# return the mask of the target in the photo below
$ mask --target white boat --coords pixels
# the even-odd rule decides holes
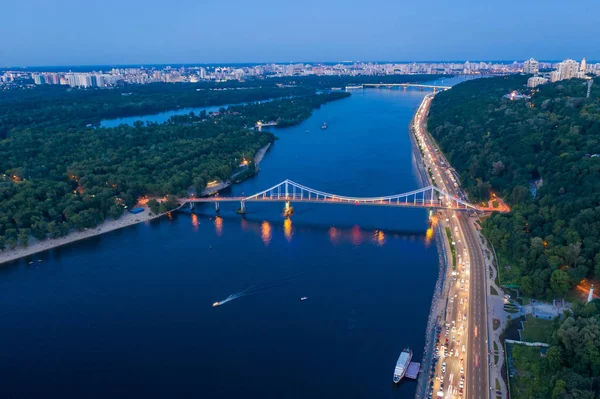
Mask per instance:
[[[394,375],[393,379],[394,383],[397,383],[404,377],[412,358],[412,350],[409,348],[404,348],[399,357],[395,368]]]
[[[303,301],[307,300],[308,299],[305,295],[305,297],[301,297],[300,300]]]

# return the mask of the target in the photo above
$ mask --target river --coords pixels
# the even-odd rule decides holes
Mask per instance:
[[[424,210],[325,204],[293,204],[296,212],[289,220],[281,216],[281,204],[248,203],[245,218],[234,213],[238,205],[222,203],[219,218],[209,205],[116,231],[0,267],[0,338],[2,397],[79,397],[328,398],[414,398],[416,383],[407,379],[395,388],[392,383],[393,368],[403,347],[412,347],[417,362],[422,356],[426,323],[439,267],[437,249],[426,233],[428,216]],[[299,126],[273,130],[279,138],[262,161],[258,176],[228,189],[223,195],[253,194],[288,178],[307,186],[341,195],[372,196],[405,192],[418,187],[408,132],[409,121],[426,92],[377,89],[354,92],[349,98],[326,104]],[[213,303],[252,286],[256,291],[213,309]],[[319,129],[324,120],[330,125],[326,131]]]

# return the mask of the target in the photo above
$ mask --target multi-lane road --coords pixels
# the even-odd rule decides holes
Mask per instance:
[[[441,318],[440,328],[436,345],[438,359],[434,371],[433,386],[429,388],[426,397],[483,399],[489,397],[488,342],[486,303],[487,280],[481,246],[475,231],[475,218],[466,213],[444,210],[438,213],[440,226],[446,236],[449,229],[452,241],[447,248],[454,247],[456,267],[453,271],[452,256],[449,252],[449,262],[442,299],[444,308]],[[464,198],[464,194],[460,188],[456,173],[450,166],[435,142],[426,131],[426,120],[432,96],[426,97],[417,111],[413,128],[417,142],[422,151],[425,165],[430,172],[433,180],[439,188],[451,195]]]

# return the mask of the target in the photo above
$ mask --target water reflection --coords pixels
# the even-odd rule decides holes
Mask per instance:
[[[223,218],[219,216],[216,216],[214,221],[215,229],[217,236],[222,236],[223,228]]]
[[[272,231],[271,226],[268,221],[263,221],[261,225],[261,238],[266,247],[270,244],[272,237]]]
[[[425,236],[425,242],[426,246],[429,246],[434,236],[434,232],[433,227],[431,227],[427,229]]]
[[[339,230],[332,226],[330,228],[328,232],[330,240],[333,243],[331,244],[337,245],[339,242],[340,234]]]
[[[198,227],[200,223],[199,220],[198,216],[194,213],[192,213],[191,216],[191,220],[194,232],[196,232],[198,231]]]
[[[352,229],[351,232],[352,244],[356,246],[361,245],[363,240],[362,236],[362,232],[359,226],[355,225]]]
[[[358,224],[350,228],[330,226],[328,227],[301,223],[301,227],[302,231],[315,229],[328,232],[326,233],[331,244],[335,246],[345,243],[350,243],[355,246],[359,246],[365,243],[371,243],[379,247],[385,246],[391,240],[414,241],[424,241],[426,245],[430,245],[434,238],[434,223],[425,233],[408,231],[398,231],[362,229]],[[244,218],[241,219],[240,224],[242,230],[260,237],[261,240],[265,246],[269,246],[274,239],[273,232],[282,226],[285,240],[291,242],[296,232],[293,223],[292,219],[288,217],[284,219],[281,226],[278,221],[261,221]],[[224,216],[216,216],[207,218],[213,221],[216,235],[220,237],[223,234]],[[191,214],[192,224],[195,232],[200,227],[202,215]]]
[[[380,230],[376,230],[373,235],[373,240],[377,245],[378,246],[382,246],[384,245],[386,241],[384,232]]]
[[[289,218],[290,217],[286,218],[283,225],[284,229],[284,235],[288,242],[291,242],[293,234],[292,223],[291,219]]]

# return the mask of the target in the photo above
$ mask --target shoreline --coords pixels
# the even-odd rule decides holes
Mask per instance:
[[[70,232],[67,236],[56,238],[50,238],[40,241],[36,240],[32,242],[25,248],[18,246],[14,249],[6,249],[0,252],[0,265],[11,262],[65,245],[123,228],[152,220],[165,215],[166,213],[155,215],[150,213],[149,207],[143,205],[144,211],[138,214],[134,214],[127,212],[116,220],[109,219],[94,228]],[[269,143],[258,150],[254,158],[255,163],[258,171],[258,166],[273,143]],[[201,193],[207,195],[223,189],[234,183],[230,180],[212,188],[205,194],[206,189]]]
[[[30,256],[53,249],[58,247],[106,233],[126,227],[158,218],[165,215],[166,213],[155,215],[150,213],[149,209],[143,205],[144,212],[137,214],[127,213],[117,220],[106,220],[99,225],[93,228],[80,231],[74,231],[63,237],[55,238],[50,238],[40,241],[36,241],[24,248],[20,247],[13,249],[6,249],[0,252],[0,265],[5,263],[12,262],[24,257]]]
[[[440,224],[436,224],[435,228],[436,245],[438,252],[439,266],[438,275],[432,297],[432,301],[425,333],[426,341],[423,354],[423,358],[421,362],[421,371],[417,383],[415,398],[422,398],[426,397],[427,384],[429,377],[434,347],[436,326],[439,324],[440,310],[440,304],[442,300],[443,293],[446,287],[446,275],[448,263],[448,250]],[[409,124],[409,134],[413,156],[414,165],[418,173],[419,180],[423,186],[432,184],[425,168],[424,162],[414,136],[414,116]],[[426,100],[426,96],[418,107],[420,108]]]
[[[234,184],[234,181],[231,181],[234,179],[235,175],[229,179],[214,186],[209,188],[205,188],[199,195],[200,197],[204,197],[212,195]],[[266,153],[270,148],[272,143],[268,143],[268,144],[258,150],[254,158],[254,162],[256,166],[256,174],[260,170],[259,165]]]

